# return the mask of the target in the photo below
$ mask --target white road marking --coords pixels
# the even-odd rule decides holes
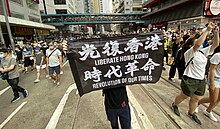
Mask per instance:
[[[68,59],[63,65],[64,66],[68,63]]]
[[[144,129],[154,129],[153,125],[151,123],[146,114],[136,99],[133,95],[129,88],[127,88],[129,98],[130,102],[134,108],[138,113],[138,117],[140,118],[142,125],[143,123]]]
[[[11,120],[13,116],[27,103],[27,101],[23,102],[10,116],[0,125],[0,129],[1,129],[6,125],[9,120],[10,122],[10,118]]]
[[[131,105],[130,104],[131,114],[131,125],[133,129],[141,129],[140,125],[139,124],[135,115],[133,106]]]
[[[9,86],[4,89],[0,91],[0,95],[1,95],[9,89],[10,89],[10,86]]]
[[[63,110],[69,95],[73,89],[76,89],[76,85],[75,83],[71,85],[70,85],[66,92],[65,93],[59,104],[56,109],[51,118],[45,129],[55,129],[59,119]]]

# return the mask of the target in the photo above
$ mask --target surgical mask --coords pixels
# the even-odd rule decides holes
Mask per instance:
[[[36,53],[40,52],[38,51],[40,50],[35,50]]]
[[[0,54],[0,59],[3,59],[4,58],[4,54]]]
[[[53,49],[55,47],[53,46],[49,46],[49,49]]]

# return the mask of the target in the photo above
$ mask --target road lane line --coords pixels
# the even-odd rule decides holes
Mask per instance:
[[[130,103],[131,103],[134,108],[138,113],[138,117],[140,118],[142,125],[143,123],[144,129],[154,129],[153,125],[151,123],[146,114],[136,99],[128,87],[127,88],[128,94]]]
[[[63,65],[64,66],[68,63],[68,59]]]
[[[0,91],[0,95],[1,95],[9,89],[10,89],[10,86],[9,86],[4,89]]]
[[[0,125],[0,129],[1,129],[6,125],[9,120],[10,122],[10,118],[11,120],[13,116],[27,103],[27,101],[23,102],[10,116]]]
[[[73,89],[76,89],[76,85],[75,83],[71,85],[70,85],[66,92],[65,93],[59,104],[56,109],[51,118],[45,129],[55,129],[59,119],[63,110],[67,100],[69,96],[69,95]]]
[[[140,125],[139,124],[135,115],[133,106],[131,105],[130,104],[131,114],[131,125],[133,129],[141,129]]]

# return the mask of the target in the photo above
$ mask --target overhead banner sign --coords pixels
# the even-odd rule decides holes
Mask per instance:
[[[73,42],[69,42],[69,49],[67,54],[72,72],[80,95],[81,96],[86,93],[97,90],[109,88],[113,88],[126,85],[145,83],[156,83],[159,79],[161,75],[162,69],[163,54],[164,50],[162,39],[164,35],[154,33],[150,33],[143,36],[127,37],[110,39],[106,39],[101,41],[96,41],[94,40],[81,42],[79,41]]]

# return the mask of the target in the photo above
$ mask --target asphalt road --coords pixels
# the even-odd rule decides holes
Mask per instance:
[[[21,94],[21,99],[14,103],[9,103],[13,96],[11,89],[7,89],[8,85],[5,81],[0,80],[0,129],[74,129],[111,129],[110,124],[107,120],[104,109],[102,91],[97,91],[87,94],[80,98],[77,92],[71,72],[68,63],[63,69],[64,73],[61,77],[61,85],[57,86],[50,80],[45,78],[45,76],[41,76],[41,82],[34,84],[35,76],[35,71],[25,74],[21,74],[20,84],[29,91],[29,97],[23,98]],[[204,125],[200,126],[193,122],[186,114],[188,106],[188,101],[186,101],[180,106],[181,117],[176,116],[171,110],[170,106],[175,96],[180,90],[174,86],[179,86],[179,81],[177,78],[175,83],[169,82],[166,80],[167,76],[167,70],[163,72],[162,77],[158,83],[154,84],[149,84],[135,85],[127,87],[130,102],[132,117],[132,129],[175,129],[181,128],[185,129],[189,128],[194,129],[208,129],[206,128],[216,129],[220,126],[220,122],[212,122],[200,112],[206,107],[202,106],[198,115],[201,119]],[[220,111],[218,106],[215,110],[217,114]],[[219,120],[220,120],[220,115],[215,114]]]

